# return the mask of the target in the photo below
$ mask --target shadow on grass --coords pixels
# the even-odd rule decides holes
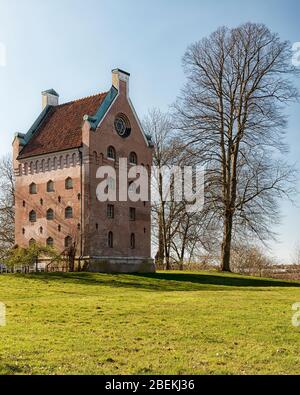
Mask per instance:
[[[74,283],[79,285],[102,286],[122,288],[142,289],[152,291],[210,291],[223,291],[244,288],[251,290],[256,290],[268,288],[279,287],[289,288],[290,287],[300,287],[300,282],[295,282],[283,281],[272,279],[263,279],[229,274],[207,273],[188,273],[167,272],[163,273],[143,274],[106,274],[84,273],[45,273],[33,274],[26,276],[29,279],[44,281],[48,283],[55,280],[59,283]]]
[[[26,371],[19,367],[15,365],[9,364],[4,364],[0,363],[0,375],[8,375],[25,374],[26,372]]]

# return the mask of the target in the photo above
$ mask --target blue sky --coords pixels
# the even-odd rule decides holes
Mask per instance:
[[[26,132],[31,125],[41,109],[41,90],[52,88],[59,92],[61,103],[107,90],[111,83],[110,69],[117,67],[123,68],[131,73],[131,97],[141,119],[150,107],[156,106],[166,111],[178,94],[184,82],[181,60],[187,45],[209,34],[221,25],[234,26],[247,21],[262,22],[293,43],[300,41],[300,2],[296,0],[254,0],[246,2],[238,0],[120,0],[0,0],[0,44],[6,48],[6,67],[0,66],[0,130],[1,136],[0,155],[10,151],[14,132]],[[280,242],[273,245],[273,254],[283,261],[288,261],[295,245],[300,239],[300,209],[284,202],[282,224],[278,229]],[[288,109],[290,119],[288,137],[291,148],[289,159],[300,167],[299,103]]]

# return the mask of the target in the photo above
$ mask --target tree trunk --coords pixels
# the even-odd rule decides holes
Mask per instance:
[[[162,217],[161,213],[160,212],[159,219],[159,227],[158,232],[159,246],[157,254],[157,260],[160,266],[162,266],[164,262],[164,233]]]
[[[166,270],[171,270],[170,258],[169,253],[168,251],[166,254]]]
[[[72,272],[74,272],[75,266],[76,247],[76,245],[75,244],[71,246],[68,252],[69,271]]]
[[[221,266],[221,270],[224,272],[231,272],[230,267],[230,257],[231,249],[232,233],[232,229],[233,217],[231,213],[226,213],[224,220],[224,232],[222,246]]]

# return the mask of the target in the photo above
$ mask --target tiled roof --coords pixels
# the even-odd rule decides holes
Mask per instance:
[[[19,159],[25,158],[38,155],[80,147],[82,143],[82,131],[83,115],[90,115],[92,116],[96,113],[106,96],[107,92],[103,93],[67,103],[50,108],[41,124],[27,143],[20,152]]]

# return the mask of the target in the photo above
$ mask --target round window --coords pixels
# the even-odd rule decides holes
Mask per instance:
[[[129,123],[125,117],[119,115],[115,118],[115,122],[114,123],[115,129],[119,136],[124,137],[122,138],[128,137],[131,131],[129,124]]]
[[[124,120],[122,118],[118,117],[117,117],[115,121],[115,128],[118,134],[123,137],[126,133],[126,124]]]

